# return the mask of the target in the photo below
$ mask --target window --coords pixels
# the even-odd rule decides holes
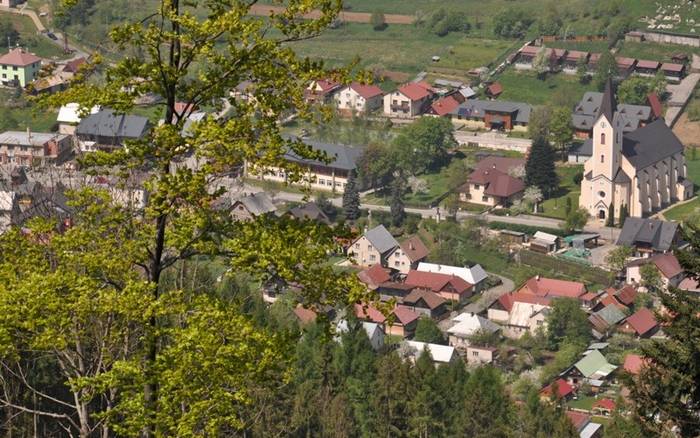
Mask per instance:
[[[602,153],[600,157],[600,162],[603,163],[604,163],[604,156]]]
[[[373,249],[373,248],[371,244],[369,245],[368,246],[368,251],[374,250]]]
[[[354,245],[356,246],[354,247],[359,249],[360,248],[360,244],[358,243],[357,243]]]
[[[472,356],[477,357],[479,356],[479,352],[477,351],[473,351],[472,354]]]
[[[400,262],[398,261],[399,260],[395,261],[395,266],[398,267],[400,266]]]
[[[475,190],[479,190],[480,189],[480,185],[479,184],[475,184],[474,187]]]
[[[4,79],[6,78],[6,74],[3,73],[2,76],[3,80]]]
[[[482,201],[487,202],[489,199],[489,197],[487,196],[483,196],[482,199]]]
[[[376,256],[372,254],[371,256],[370,254],[370,261],[374,261],[376,260]]]
[[[599,197],[604,198],[605,198],[606,194],[604,191],[599,191],[598,193]]]
[[[536,322],[538,326],[539,326],[543,325],[543,321],[541,320],[537,320]]]
[[[13,66],[13,71],[17,71],[18,70],[17,66]]]
[[[603,145],[607,144],[606,143],[606,138],[605,133],[601,133],[600,139],[600,143]]]

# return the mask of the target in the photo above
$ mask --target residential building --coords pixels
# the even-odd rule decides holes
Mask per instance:
[[[471,345],[466,347],[465,357],[469,365],[483,365],[490,364],[497,360],[499,351],[497,348]]]
[[[589,383],[595,389],[600,387],[604,382],[617,368],[617,366],[610,364],[602,353],[598,350],[589,350],[584,357],[563,373],[569,382],[578,385],[584,383]]]
[[[376,290],[381,285],[390,281],[392,277],[390,269],[383,267],[379,262],[361,271],[357,275],[360,281],[364,283],[371,290]]]
[[[626,268],[626,277],[627,283],[637,284],[638,285],[642,283],[642,266],[649,264],[653,264],[659,272],[661,281],[664,288],[677,287],[685,277],[685,273],[677,259],[671,252],[664,254],[658,254],[648,258],[643,258],[635,260],[629,263]]]
[[[503,92],[503,87],[501,83],[499,82],[494,82],[490,84],[485,88],[485,94],[492,99],[497,99]]]
[[[575,132],[575,137],[581,139],[592,139],[593,127],[600,113],[600,109],[603,101],[603,93],[597,92],[586,92],[580,101],[574,108],[572,115],[572,122]],[[617,111],[622,121],[621,123],[623,132],[631,132],[649,123],[655,119],[651,106],[626,104],[617,105]],[[578,148],[580,156],[588,158],[592,153],[592,142],[586,142]]]
[[[376,351],[381,349],[384,345],[385,333],[382,325],[372,322],[365,321],[361,322],[362,328],[366,333],[372,347]],[[336,326],[336,334],[335,340],[338,342],[342,342],[342,337],[339,335],[346,332],[349,330],[347,319],[340,319]]]
[[[618,71],[618,75],[622,78],[626,78],[633,72],[636,65],[637,60],[633,58],[623,57],[615,57],[616,62]]]
[[[452,112],[456,110],[465,99],[463,95],[457,92],[442,97],[432,102],[426,114],[442,117],[450,118]]]
[[[571,410],[567,410],[565,413],[578,433],[580,438],[601,438],[603,435],[603,428],[602,424],[591,421],[590,415],[580,412]]]
[[[616,404],[615,401],[609,398],[604,398],[596,401],[592,406],[592,413],[603,416],[609,416],[613,413],[616,408]]]
[[[473,285],[454,275],[450,275],[444,274],[412,270],[408,272],[405,280],[405,284],[410,286],[428,289],[446,299],[460,303],[464,302],[473,295]]]
[[[387,320],[383,313],[370,305],[355,304],[355,313],[357,318],[363,321],[373,322],[382,326],[386,334],[391,335],[405,337],[412,337],[415,332],[418,320],[421,315],[405,307],[398,306],[394,308],[391,314],[393,315],[391,320]]]
[[[59,163],[65,160],[70,156],[72,148],[72,142],[70,137],[64,134],[50,133],[39,133],[28,131],[6,131],[0,135],[0,163],[7,164],[15,164],[25,166],[43,166],[52,163]]]
[[[616,243],[619,246],[627,246],[633,248],[635,257],[650,257],[656,254],[665,254],[672,250],[673,247],[682,247],[685,243],[681,240],[679,224],[675,222],[663,221],[656,219],[628,217],[625,221]]]
[[[465,348],[471,345],[470,337],[478,333],[486,333],[491,334],[501,332],[501,327],[488,319],[472,313],[465,312],[456,316],[453,320],[455,324],[447,330],[449,337],[449,344],[455,347],[461,348]]]
[[[517,200],[521,199],[525,188],[525,184],[522,178],[512,176],[511,173],[518,168],[524,168],[525,159],[490,156],[480,161],[473,172],[469,175],[466,183],[457,189],[462,202],[493,206],[509,207]]]
[[[569,50],[564,57],[562,68],[562,72],[569,74],[576,74],[580,63],[585,66],[588,64],[590,53],[585,51]]]
[[[402,299],[400,306],[405,307],[416,313],[430,317],[435,319],[441,317],[447,311],[446,304],[447,301],[439,295],[429,290],[421,288],[415,288]]]
[[[38,76],[41,66],[41,58],[20,48],[15,48],[0,57],[0,83],[5,85],[16,86],[23,88],[33,82]]]
[[[331,80],[316,80],[311,82],[305,91],[305,98],[308,103],[319,103],[323,104],[330,103],[335,92],[341,88],[341,84]]]
[[[401,86],[396,90],[387,94],[383,98],[383,111],[385,116],[393,118],[413,118],[421,115],[428,110],[431,101],[435,93],[432,87],[426,82],[421,81],[408,83]]]
[[[528,280],[517,292],[550,299],[559,298],[569,298],[578,299],[586,293],[586,288],[583,283],[578,282],[546,278],[537,276]]]
[[[680,82],[684,77],[686,72],[686,68],[685,64],[671,63],[663,63],[660,68],[664,75],[667,80],[673,82]]]
[[[605,222],[609,212],[613,211],[617,218],[623,204],[631,217],[641,217],[676,202],[688,199],[693,193],[693,183],[686,179],[684,146],[661,118],[630,133],[624,133],[622,127],[625,119],[618,113],[611,80],[608,80],[598,116],[593,129],[593,153],[591,158],[584,163],[584,177],[581,183],[581,192],[579,206],[587,210],[591,216]]]
[[[77,103],[69,103],[60,107],[57,118],[58,126],[58,132],[62,134],[74,135],[78,126],[82,119],[80,112],[80,105]],[[96,114],[100,109],[97,105],[89,111],[89,114]]]
[[[484,288],[488,275],[481,265],[477,264],[470,267],[458,267],[447,265],[443,265],[424,262],[418,264],[417,271],[439,273],[458,276],[468,283],[473,285],[475,293],[482,291]]]
[[[593,327],[593,334],[596,339],[603,339],[609,335],[616,325],[626,318],[626,315],[614,304],[610,304],[592,314],[587,318]]]
[[[642,308],[627,318],[621,325],[619,329],[622,332],[632,334],[640,338],[648,338],[656,334],[659,329],[659,325],[653,312],[646,308]]]
[[[13,7],[23,2],[23,0],[0,0],[0,7],[4,7],[7,8]]]
[[[332,224],[331,223],[328,217],[318,206],[315,202],[309,202],[296,206],[288,210],[286,214],[299,220],[307,220],[317,222],[328,225]]]
[[[547,385],[539,391],[540,401],[547,402],[553,398],[553,394],[555,394],[554,398],[557,400],[570,400],[575,394],[576,388],[563,379],[559,378]]]
[[[355,82],[338,90],[333,96],[335,100],[337,108],[341,113],[346,115],[359,114],[367,114],[381,108],[383,100],[383,92],[379,87],[372,85],[365,85]]]
[[[503,101],[498,101],[478,100],[474,99],[464,101],[457,108],[450,112],[450,119],[457,125],[461,125],[473,129],[487,129],[511,131],[512,130],[525,132],[527,129],[532,107],[526,103]]]
[[[293,314],[295,315],[300,326],[305,326],[311,324],[316,321],[318,315],[314,310],[308,309],[304,307],[299,303],[293,310]]]
[[[634,306],[634,302],[637,295],[637,291],[635,287],[631,285],[625,285],[624,287],[618,290],[610,287],[597,296],[597,300],[591,308],[594,313],[609,305],[613,305],[623,312],[627,312]]]
[[[258,192],[240,198],[231,202],[228,208],[233,219],[239,221],[250,221],[262,216],[269,214],[273,214],[276,210],[276,208],[272,202],[271,198],[264,192]]]
[[[102,109],[96,113],[91,114],[80,121],[75,130],[81,151],[85,152],[89,152],[97,150],[109,151],[126,146],[128,141],[135,141],[143,138],[148,132],[151,126],[149,120],[144,117],[133,115],[119,114],[110,109]]]
[[[654,77],[658,72],[660,68],[661,63],[657,61],[647,60],[638,60],[634,68],[634,73],[646,77]]]
[[[303,158],[291,150],[284,155],[284,159],[300,166],[303,172],[300,181],[291,181],[287,172],[282,168],[271,167],[264,169],[254,169],[246,162],[244,173],[249,176],[264,180],[273,181],[288,184],[295,184],[304,185],[313,189],[344,193],[350,173],[356,169],[357,161],[364,151],[363,147],[318,142],[303,140],[315,152],[324,154],[331,161],[325,162],[320,160]]]
[[[429,250],[418,236],[412,236],[401,242],[387,258],[387,266],[400,272],[406,274],[412,269],[414,269],[429,255]]]
[[[425,352],[428,354],[436,366],[442,364],[447,364],[458,359],[458,355],[453,347],[437,344],[427,343],[415,341],[405,341],[400,348],[399,354],[415,363],[418,358]]]
[[[380,224],[376,227],[367,231],[350,245],[347,252],[349,258],[353,260],[356,265],[368,267],[377,264],[384,266],[388,266],[388,261],[389,257],[399,245],[395,238],[389,232],[384,226]]]

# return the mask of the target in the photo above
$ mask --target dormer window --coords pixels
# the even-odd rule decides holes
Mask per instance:
[[[601,133],[600,139],[600,143],[603,145],[607,144],[606,143],[606,138],[605,133]]]

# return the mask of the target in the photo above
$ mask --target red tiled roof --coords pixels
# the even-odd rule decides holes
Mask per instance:
[[[671,278],[682,273],[683,269],[675,256],[671,253],[664,254],[660,254],[653,257],[652,258],[655,264],[661,272],[666,278]]]
[[[416,303],[422,299],[428,307],[431,310],[435,309],[441,305],[445,303],[445,299],[439,295],[429,290],[421,288],[416,288],[403,298],[403,303],[412,305]]]
[[[573,50],[572,50],[567,53],[567,54],[565,58],[566,60],[573,61],[577,61],[582,58],[585,58],[589,56],[589,52]]]
[[[503,88],[501,84],[499,82],[495,82],[488,86],[487,91],[490,95],[494,96],[498,96],[499,95],[503,92]]]
[[[639,336],[643,335],[647,333],[658,325],[658,323],[654,315],[650,310],[646,308],[642,308],[627,318],[626,321],[635,331]]]
[[[488,156],[478,162],[475,169],[480,170],[496,169],[503,173],[507,173],[510,169],[525,165],[526,160],[522,158],[503,157],[495,156]]]
[[[658,68],[660,63],[657,61],[643,60],[639,60],[637,63],[637,67],[642,68],[652,69],[656,69]]]
[[[320,88],[322,93],[326,93],[338,87],[340,84],[336,82],[328,80],[321,79],[314,82]]]
[[[406,284],[418,287],[424,287],[436,292],[442,291],[449,285],[454,289],[455,293],[460,295],[470,290],[473,286],[460,277],[445,274],[411,270],[408,274],[405,280]]]
[[[408,83],[398,88],[398,91],[413,101],[421,100],[431,95],[433,93],[421,85],[415,83]]]
[[[599,295],[599,293],[595,292],[589,292],[582,295],[578,298],[582,301],[592,301],[596,299]]]
[[[700,282],[695,278],[691,277],[687,277],[681,281],[678,287],[682,290],[689,291],[696,291],[700,290]]]
[[[630,67],[634,64],[636,60],[634,58],[622,57],[616,57],[615,59],[618,67]]]
[[[661,65],[661,69],[665,71],[676,72],[680,72],[684,69],[684,65],[683,64],[669,63],[664,63]]]
[[[31,53],[27,52],[20,48],[11,49],[7,54],[0,56],[0,64],[22,67],[42,61],[40,60],[42,59]]]
[[[382,312],[371,306],[364,306],[361,304],[355,304],[354,306],[355,314],[358,319],[364,320],[368,320],[376,323],[381,324],[385,322],[386,318]]]
[[[460,102],[452,95],[448,95],[437,100],[431,104],[431,108],[433,113],[439,116],[443,116],[450,113],[460,105]]]
[[[510,292],[512,293],[505,294],[499,297],[498,301],[503,307],[503,308],[509,312],[512,310],[513,304],[515,302],[519,302],[533,304],[537,304],[545,306],[549,306],[551,301],[548,297],[540,297],[529,293],[517,292]]]
[[[579,431],[590,421],[590,417],[586,414],[580,412],[568,410],[568,411],[564,412],[573,424],[577,431]]]
[[[612,304],[613,305],[622,310],[626,308],[624,304],[623,304],[612,294],[608,294],[608,295],[602,298],[599,302],[601,304],[605,307]]]
[[[191,109],[192,104],[184,102],[176,102],[174,106],[174,108],[175,112],[179,114],[183,114]]]
[[[358,273],[359,279],[364,283],[370,285],[378,285],[382,283],[390,281],[390,271],[379,264],[376,264]]]
[[[82,57],[67,62],[63,69],[64,72],[75,73],[77,73],[81,65],[83,65],[86,61],[86,59]]]
[[[528,46],[523,47],[520,51],[521,54],[530,55],[536,55],[540,49],[542,47],[532,46],[528,45]]]
[[[574,387],[565,380],[560,378],[555,381],[557,388],[557,398],[560,399],[566,397],[574,392]],[[549,384],[541,390],[540,389],[540,394],[547,396],[551,395],[553,384]]]
[[[518,291],[521,292],[530,293],[538,296],[551,298],[556,297],[578,298],[586,293],[585,285],[583,283],[577,282],[554,279],[533,277],[527,281],[523,287]]]
[[[635,299],[637,295],[636,289],[631,285],[627,285],[615,293],[615,296],[619,302],[627,306],[633,305]]]
[[[639,374],[641,367],[645,364],[645,360],[639,355],[635,354],[629,354],[625,356],[623,367],[624,370],[633,375]]]
[[[420,260],[424,258],[429,254],[429,250],[418,236],[413,236],[403,241],[400,245],[401,250],[406,253],[411,262],[415,262]]]
[[[552,56],[556,58],[560,58],[566,55],[567,51],[566,49],[553,48],[551,52]]]
[[[652,110],[652,115],[653,113],[654,118],[658,118],[662,117],[662,106],[657,94],[655,93],[650,93],[647,97],[648,102]]]
[[[369,99],[383,94],[381,89],[374,85],[367,85],[361,84],[357,82],[353,82],[349,87],[356,92],[365,99]]]
[[[293,311],[302,324],[307,324],[312,322],[316,320],[317,316],[316,312],[312,310],[304,308],[300,303]]]
[[[605,410],[614,411],[616,407],[616,403],[611,399],[607,398],[603,398],[596,401],[592,406],[592,408],[600,408]]]
[[[400,322],[401,324],[405,326],[417,320],[420,316],[419,314],[405,307],[397,306],[392,312],[396,317],[396,321]]]

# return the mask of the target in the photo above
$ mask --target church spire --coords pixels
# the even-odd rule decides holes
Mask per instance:
[[[605,85],[605,88],[600,107],[598,117],[602,114],[607,118],[610,123],[612,123],[614,115],[616,111],[616,107],[617,105],[614,92],[611,78],[607,78]]]

